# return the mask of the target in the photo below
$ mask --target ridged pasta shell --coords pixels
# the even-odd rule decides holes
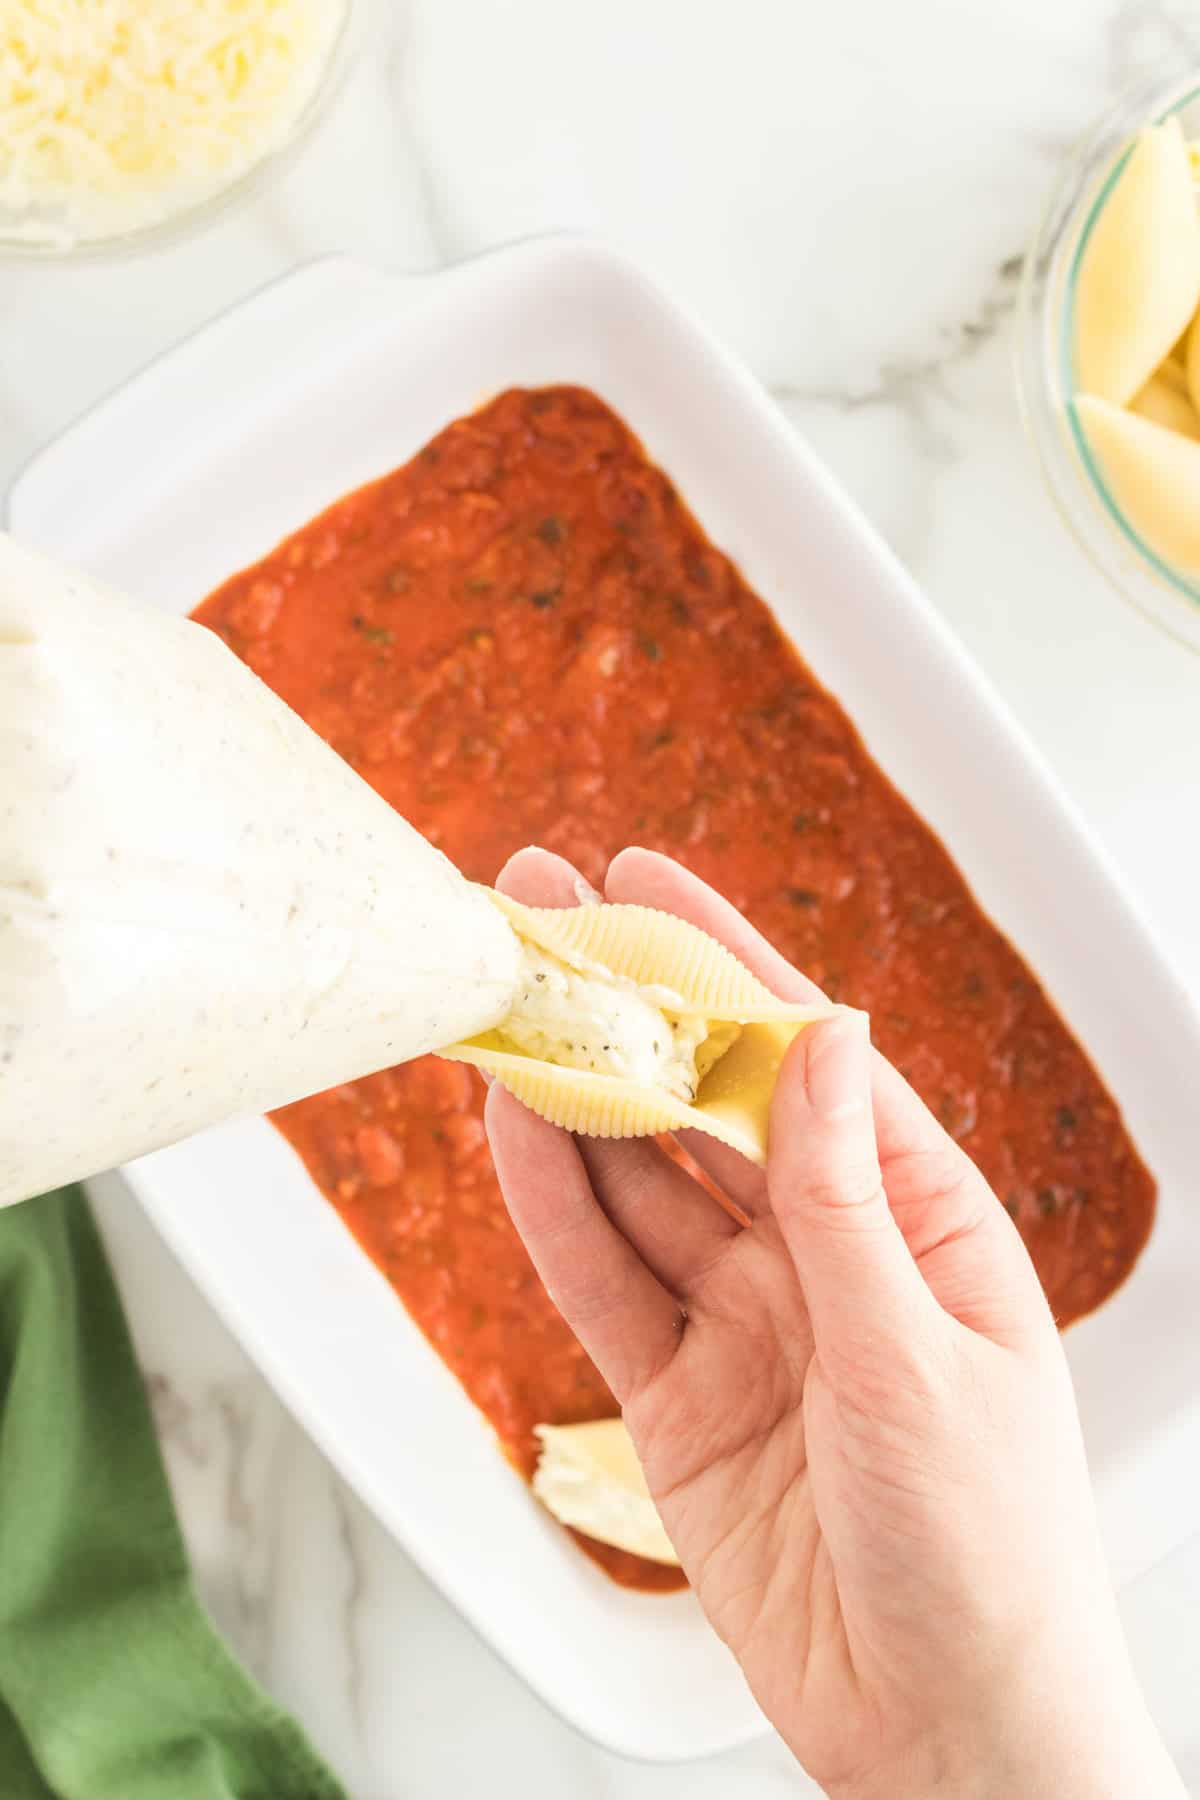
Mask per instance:
[[[635,905],[597,904],[565,909],[529,908],[502,895],[491,895],[519,936],[587,977],[632,982],[667,1015],[705,1019],[711,1034],[697,1054],[698,1090],[691,1104],[664,1090],[610,1074],[564,1066],[529,1055],[505,1037],[504,1023],[440,1053],[485,1069],[534,1112],[562,1128],[588,1136],[624,1139],[692,1128],[706,1132],[760,1164],[765,1161],[770,1100],[786,1050],[802,1028],[829,1010],[824,1006],[789,1004],[778,999],[724,946],[690,923],[655,909]]]
[[[673,1005],[663,999],[664,1010],[741,1023],[785,1017],[807,1022],[815,1015],[812,1007],[789,1006],[777,998],[722,944],[689,922],[657,909],[636,905],[598,903],[569,908],[531,908],[493,891],[491,896],[521,936],[562,959],[583,973],[616,976],[670,995]]]
[[[680,1563],[661,1522],[623,1419],[616,1418],[563,1426],[538,1425],[535,1429],[543,1447],[533,1482],[534,1492],[556,1519],[597,1540],[671,1567]]]

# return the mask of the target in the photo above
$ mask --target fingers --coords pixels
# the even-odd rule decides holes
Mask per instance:
[[[684,1319],[678,1302],[657,1279],[598,1204],[574,1139],[541,1120],[495,1083],[487,1096],[485,1119],[493,1157],[505,1202],[544,1286],[622,1405],[668,1364],[681,1339]]]
[[[891,1210],[925,1281],[943,1309],[970,1329],[1003,1344],[1042,1337],[1054,1329],[1051,1314],[1031,1259],[1017,1229],[979,1169],[946,1132],[896,1069],[881,1061],[874,1088],[878,1118],[881,1086],[885,1087],[890,1129],[882,1169]]]
[[[817,986],[785,960],[722,895],[668,857],[637,847],[623,850],[610,865],[605,878],[605,897],[609,902],[653,906],[688,920],[725,944],[762,981],[782,999],[796,1001],[824,1000]],[[691,1131],[679,1135],[686,1149],[736,1205],[751,1218],[762,1213],[766,1205],[766,1187],[762,1172],[741,1155],[702,1133]]]
[[[818,1353],[836,1386],[838,1370],[855,1369],[866,1355],[872,1363],[910,1349],[925,1336],[933,1302],[888,1205],[876,1145],[871,1096],[871,1055],[866,1016],[844,1009],[802,1031],[787,1055],[773,1101],[767,1182],[771,1208],[799,1274],[812,1321]]]
[[[712,1268],[724,1248],[743,1228],[681,1168],[670,1159],[653,1139],[610,1140],[579,1138],[578,1149],[596,1196],[609,1218],[637,1250],[651,1271],[672,1291],[686,1300],[702,1277]]]
[[[891,1211],[925,1280],[943,1308],[967,1326],[999,1340],[1045,1330],[1049,1316],[1032,1263],[1016,1229],[977,1167],[941,1126],[900,1073],[877,1051],[871,1053],[871,1092],[878,1156]],[[784,999],[808,999],[820,991],[786,962],[725,899],[689,872],[662,855],[636,848],[623,851],[610,866],[605,885],[608,900],[656,905],[689,919],[726,943],[754,973]],[[768,1202],[762,1173],[713,1140],[688,1132],[686,1147],[733,1201],[754,1218]]]
[[[698,1130],[690,1129],[677,1133],[678,1142],[688,1152],[728,1199],[749,1219],[759,1216],[767,1209],[765,1173],[736,1150]]]
[[[686,1295],[691,1281],[706,1271],[739,1227],[687,1173],[672,1162],[652,1139],[617,1141],[580,1139],[577,1154],[609,1219],[633,1246],[650,1270],[674,1293]],[[568,861],[537,848],[528,848],[510,858],[496,881],[499,889],[530,905],[577,905],[590,891]]]
[[[562,857],[536,846],[529,846],[518,851],[508,859],[498,876],[495,885],[497,890],[527,905],[549,907],[574,907],[600,898],[574,867]]]
[[[942,1307],[968,1327],[1002,1341],[1044,1332],[1050,1317],[1029,1258],[1017,1232],[975,1165],[944,1131],[905,1080],[878,1052],[870,1051],[868,1064],[874,1133],[873,1165],[882,1175],[881,1192],[924,1282]],[[723,942],[781,998],[805,1000],[820,997],[818,989],[793,967],[717,892],[665,856],[634,848],[615,857],[605,879],[605,896],[609,901],[657,906],[690,920]],[[770,1204],[764,1175],[734,1153],[699,1133],[686,1133],[681,1141],[746,1216],[760,1216]],[[504,877],[543,884],[538,894],[522,893],[520,897],[548,904],[576,904],[581,896],[576,872],[559,858],[527,850],[510,863]],[[658,1260],[653,1266],[681,1292],[686,1267]],[[779,1087],[791,1089],[793,1077],[789,1068]],[[812,1040],[815,1028],[802,1034],[800,1045]],[[792,1058],[803,1062],[808,1052],[797,1049]],[[695,1246],[692,1257],[705,1255],[706,1246]]]
[[[781,999],[791,1001],[826,1000],[820,989],[790,963],[719,893],[666,856],[636,847],[621,852],[610,865],[605,882],[605,897],[609,900],[657,906],[689,920],[720,940]],[[875,1118],[881,1156],[908,1149],[920,1124],[908,1102],[924,1111],[904,1079],[877,1053],[873,1054],[871,1072]],[[937,1123],[927,1113],[925,1117],[944,1145],[955,1148]],[[688,1147],[707,1168],[709,1164],[688,1142]],[[711,1168],[715,1180],[722,1180],[717,1167]]]
[[[781,999],[792,1001],[824,1000],[819,988],[795,968],[716,890],[664,855],[632,847],[621,852],[610,865],[605,878],[605,898],[611,902],[630,903],[656,907],[685,918],[725,944],[763,982]]]

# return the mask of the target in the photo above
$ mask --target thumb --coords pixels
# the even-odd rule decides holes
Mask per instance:
[[[883,1185],[872,1110],[869,1021],[865,1013],[842,1008],[800,1033],[785,1059],[771,1108],[767,1178],[769,1202],[801,1281],[819,1355],[830,1379],[836,1382],[836,1370],[907,1350],[928,1333],[930,1316],[937,1309],[890,1210]]]

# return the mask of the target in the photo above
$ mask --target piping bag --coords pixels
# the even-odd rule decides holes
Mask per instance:
[[[773,1085],[791,1039],[826,1008],[782,1003],[715,939],[672,915],[629,904],[532,909],[467,881],[208,629],[109,592],[0,537],[0,1206],[75,1180],[239,1115],[261,1112],[434,1050],[486,1069],[540,1115],[570,1130],[612,1138],[697,1128],[762,1162]]]
[[[520,942],[500,912],[205,627],[118,596],[0,536],[0,1204],[12,1203],[168,1144],[224,1119],[268,1109],[480,1032],[506,1014],[518,981]]]

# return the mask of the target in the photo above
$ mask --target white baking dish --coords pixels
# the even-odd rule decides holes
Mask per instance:
[[[430,277],[389,276],[341,259],[315,264],[258,295],[146,370],[42,453],[14,487],[9,522],[16,535],[162,605],[181,610],[346,490],[402,462],[442,425],[506,385],[570,381],[593,387],[624,416],[853,715],[874,754],[947,843],[984,904],[1026,955],[1098,1062],[1161,1184],[1160,1214],[1150,1246],[1124,1290],[1068,1336],[1107,1541],[1118,1576],[1127,1579],[1168,1552],[1200,1518],[1199,1196],[1200,1026],[1118,883],[1009,715],[886,549],[745,373],[628,265],[589,245],[560,238],[514,248]],[[276,1133],[258,1120],[221,1129],[133,1165],[128,1178],[168,1241],[338,1468],[481,1632],[555,1707],[593,1737],[630,1754],[673,1759],[714,1751],[753,1734],[762,1722],[735,1668],[687,1595],[654,1599],[614,1588],[533,1505],[467,1400]]]

